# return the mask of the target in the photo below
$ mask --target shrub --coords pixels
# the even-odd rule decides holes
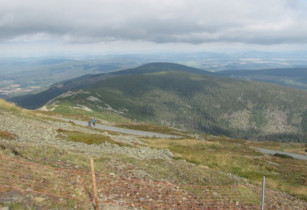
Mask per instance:
[[[272,156],[274,156],[282,158],[288,158],[293,159],[293,157],[285,154],[276,153]]]

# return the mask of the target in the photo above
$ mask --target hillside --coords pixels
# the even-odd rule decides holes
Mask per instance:
[[[257,81],[273,83],[288,86],[302,89],[307,90],[307,68],[284,68],[282,69],[278,69],[256,70],[238,70],[230,71],[232,70],[215,72],[215,75],[219,75],[220,76],[240,79]]]
[[[28,109],[35,109],[41,107],[49,101],[62,94],[68,91],[77,90],[85,88],[99,81],[102,81],[109,78],[120,76],[134,75],[138,74],[151,73],[162,71],[172,71],[174,70],[182,72],[187,72],[201,74],[212,74],[208,72],[194,68],[182,65],[170,63],[154,63],[152,64],[146,64],[136,68],[128,69],[123,70],[114,72],[97,74],[89,74],[65,81],[57,83],[51,86],[45,90],[39,93],[35,94],[30,94],[22,96],[19,96],[7,99],[8,100],[18,104],[18,105]]]
[[[164,139],[135,136],[80,126],[73,123],[60,120],[37,111],[24,110],[0,100],[0,167],[7,170],[0,170],[0,207],[14,209],[93,209],[93,204],[89,158],[94,157],[99,204],[102,209],[168,209],[176,207],[180,209],[207,208],[227,209],[231,208],[240,209],[259,209],[262,176],[267,176],[266,207],[270,209],[279,208],[287,209],[291,208],[306,209],[307,203],[303,200],[306,196],[306,161],[282,158],[263,154],[258,152],[250,146],[269,146],[275,148],[280,145],[275,144],[270,145],[207,135],[194,138],[192,133],[181,139]],[[282,144],[281,147],[302,150],[302,144]],[[99,117],[98,123],[102,123]]]
[[[115,122],[120,123],[122,118],[124,122],[133,121],[138,121],[174,127],[190,131],[241,138],[277,141],[283,141],[306,142],[307,122],[307,92],[269,84],[215,77],[211,73],[176,64],[166,63],[152,63],[135,68],[107,74],[89,75],[59,84],[39,94],[11,99],[25,108],[34,108],[44,105],[48,100],[47,109],[62,113],[95,115],[100,116],[102,112],[117,118]]]
[[[56,99],[49,103],[48,107],[56,112],[66,107],[73,113],[75,105],[87,107],[95,113],[108,110],[120,115],[126,118],[184,129],[191,131],[211,133],[217,135],[224,135],[233,137],[277,141],[292,141],[301,142],[305,141],[306,126],[307,92],[268,84],[219,78],[197,73],[192,73],[184,71],[164,71],[157,68],[152,73],[139,70],[139,74],[119,76],[95,83],[79,92],[72,92]]]

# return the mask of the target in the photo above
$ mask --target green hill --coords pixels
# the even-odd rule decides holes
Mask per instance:
[[[212,73],[198,69],[178,64],[168,63],[153,63],[151,64],[146,64],[136,68],[128,69],[109,73],[93,74],[89,74],[79,77],[65,81],[57,83],[51,86],[45,90],[39,93],[35,94],[30,94],[22,96],[19,96],[7,99],[8,100],[15,103],[24,108],[31,109],[35,109],[40,107],[44,105],[49,101],[62,94],[68,91],[77,90],[85,88],[97,82],[110,78],[119,76],[141,74],[146,73],[150,73],[162,71],[170,71],[174,70],[182,72],[187,72],[201,74],[210,74]]]
[[[90,115],[95,115],[107,111],[128,119],[175,127],[187,130],[240,138],[279,141],[287,141],[306,142],[307,125],[307,95],[306,91],[283,87],[277,85],[215,77],[206,72],[191,68],[178,65],[158,63],[146,65],[135,69],[114,73],[111,77],[93,82],[80,91],[74,90],[49,102],[47,107],[57,112],[72,112],[82,109]]]

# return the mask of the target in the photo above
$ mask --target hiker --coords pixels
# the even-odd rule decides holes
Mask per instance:
[[[96,123],[96,119],[94,118],[92,118],[92,123],[94,127]]]
[[[88,124],[88,125],[91,129],[91,121],[89,119]]]

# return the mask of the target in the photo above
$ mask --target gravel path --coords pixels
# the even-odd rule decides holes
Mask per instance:
[[[292,157],[298,159],[303,160],[307,160],[307,156],[306,155],[302,155],[293,153],[286,152],[275,150],[271,150],[263,148],[255,148],[258,150],[263,153],[268,154],[274,155],[275,153],[284,154]]]
[[[132,135],[148,137],[167,138],[181,138],[181,136],[171,135],[159,133],[153,132],[142,131],[129,129],[116,127],[114,126],[104,125],[100,124],[96,124],[95,128],[111,131],[116,132],[128,134]],[[65,118],[56,118],[66,121],[71,121],[79,125],[86,126],[88,126],[88,122],[78,120],[74,120]]]

